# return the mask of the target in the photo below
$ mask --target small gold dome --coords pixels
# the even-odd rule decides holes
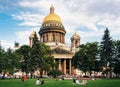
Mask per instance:
[[[53,4],[50,8],[50,14],[45,17],[43,21],[43,23],[49,21],[56,21],[61,23],[61,20],[59,16],[54,13],[54,9]]]
[[[73,36],[80,36],[75,32]]]
[[[36,32],[34,31],[33,30],[30,36],[32,38],[33,38]]]
[[[73,38],[80,38],[80,36],[75,32],[72,37]]]

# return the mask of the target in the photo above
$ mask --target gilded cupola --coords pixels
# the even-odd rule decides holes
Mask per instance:
[[[71,39],[76,39],[81,37],[75,32],[72,37]]]
[[[36,32],[35,31],[31,31],[33,32],[31,33],[30,38],[34,38],[34,36]]]
[[[55,9],[52,4],[50,8],[50,12],[43,20],[43,21],[42,25],[40,29],[43,30],[41,29],[51,28],[49,29],[53,28],[51,29],[55,28],[58,28],[63,30],[63,33],[67,33],[66,32],[63,25],[62,24],[60,17],[56,14],[55,13]]]
[[[56,13],[55,15],[55,9],[52,4],[50,8],[50,12],[43,20],[43,22],[39,32],[40,37],[40,41],[42,42],[49,43],[47,42],[52,42],[65,43],[65,36],[66,32],[64,27],[60,18]]]
[[[50,10],[50,14],[49,14],[44,18],[43,23],[51,21],[55,21],[61,23],[61,21],[60,17],[56,14],[55,14],[53,5],[51,5]]]

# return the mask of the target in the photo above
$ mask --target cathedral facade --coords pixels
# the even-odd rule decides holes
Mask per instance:
[[[51,50],[52,50],[52,54],[54,57],[55,62],[58,61],[59,63],[59,70],[61,70],[65,75],[68,74],[70,75],[75,74],[75,71],[71,63],[71,60],[75,53],[76,47],[78,47],[80,44],[80,36],[76,33],[75,32],[71,38],[70,37],[71,41],[71,46],[67,46],[65,43],[65,37],[66,31],[59,16],[56,14],[55,13],[55,7],[54,9],[53,4],[50,8],[50,12],[43,20],[43,22],[39,32],[39,36],[40,42],[42,42],[49,46],[50,46]],[[33,31],[29,38],[30,40],[30,46],[32,46],[32,40],[34,36],[35,31],[34,33]]]

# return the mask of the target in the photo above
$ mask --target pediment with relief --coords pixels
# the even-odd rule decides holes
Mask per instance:
[[[72,52],[61,48],[56,47],[58,48],[53,49],[52,52],[54,54],[72,54]]]

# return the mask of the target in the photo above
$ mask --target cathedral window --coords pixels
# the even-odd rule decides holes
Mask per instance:
[[[46,34],[46,41],[48,41],[48,34]]]
[[[55,25],[58,26],[58,23]]]
[[[75,43],[75,47],[77,47],[77,45],[78,41],[76,39]]]
[[[50,26],[50,24],[47,25]]]
[[[52,34],[52,40],[54,43],[55,40],[55,36],[53,32]]]
[[[55,26],[55,24],[52,25]]]
[[[43,34],[43,43],[45,40],[45,36]]]

